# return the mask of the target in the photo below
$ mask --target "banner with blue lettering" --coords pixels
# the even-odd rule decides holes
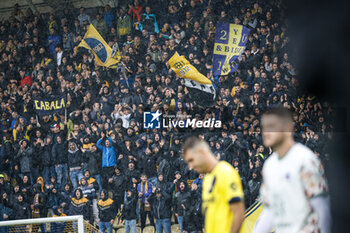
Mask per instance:
[[[78,46],[79,47],[83,47],[90,50],[94,55],[96,61],[99,66],[111,67],[111,68],[120,61],[121,57],[120,56],[119,51],[115,52],[113,52],[111,48],[102,37],[95,28],[92,24],[90,24],[86,33],[83,39]]]
[[[241,25],[218,22],[216,28],[215,42],[214,46],[213,59],[213,76],[222,75],[226,75],[232,73],[236,71],[238,67],[238,57],[244,52],[250,29]]]
[[[38,98],[34,99],[34,108],[36,111],[37,115],[42,116],[47,115],[51,115],[55,113],[59,113],[63,114],[66,107],[66,95],[62,95],[58,97],[54,97],[43,99]]]

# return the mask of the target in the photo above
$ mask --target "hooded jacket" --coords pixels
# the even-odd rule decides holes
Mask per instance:
[[[164,180],[169,180],[170,176],[170,171],[171,171],[170,167],[170,163],[169,163],[168,159],[167,159],[163,157],[159,157],[157,164],[159,164],[158,169],[158,173],[162,173],[164,177]]]
[[[108,139],[109,141],[111,146],[109,147],[104,146],[106,145],[102,145],[102,139],[100,139],[98,140],[96,145],[98,148],[98,149],[102,151],[102,167],[112,167],[116,165],[116,150],[114,146],[113,148],[112,142],[113,144],[111,137],[108,137],[107,141]]]
[[[100,100],[100,104],[101,103],[103,107],[102,108],[102,112],[103,112],[108,116],[112,113],[114,106],[115,102],[114,97],[109,91],[108,94],[103,94],[103,95]],[[106,98],[107,99],[106,103],[105,101],[103,101],[102,97]]]
[[[0,175],[1,179],[3,179],[3,181],[2,181],[3,183],[0,183],[0,194],[7,193],[7,194],[11,193],[11,184],[9,182],[5,181],[4,177],[1,173]]]
[[[20,189],[23,196],[24,200],[27,200],[27,198],[31,198],[32,196],[32,183],[29,178],[25,184],[23,180],[24,179],[20,180]],[[25,194],[24,195],[24,190],[26,190]]]
[[[101,222],[109,222],[113,219],[114,220],[117,212],[115,202],[110,198],[108,198],[108,192],[104,189],[100,191],[105,193],[105,198],[99,200],[97,204],[98,205],[99,213],[99,217]]]
[[[201,193],[198,188],[197,190],[190,191],[191,193],[191,199],[189,203],[188,201],[188,206],[185,205],[185,207],[183,215],[183,229],[187,231],[188,232],[198,231],[202,229],[202,222],[201,207],[200,202],[201,204]]]
[[[261,183],[259,182],[257,178],[252,178],[252,179],[248,181],[248,188],[250,200],[251,203],[255,203],[254,202],[258,196],[259,195],[259,191]]]
[[[87,151],[83,154],[85,158],[85,161],[87,161],[87,165],[86,170],[87,168],[90,172],[91,176],[93,176],[97,174],[101,174],[100,167],[101,169],[101,152],[97,150],[95,152],[89,151]]]
[[[181,191],[179,188],[179,191],[175,194],[174,205],[174,212],[178,214],[179,216],[183,216],[184,214],[184,210],[182,206],[183,203],[186,207],[188,204],[186,205],[190,200],[191,196],[191,194],[188,190],[188,187],[186,182],[183,183],[185,183],[185,187],[184,190]]]
[[[63,140],[60,144],[56,142],[53,146],[52,149],[52,157],[53,161],[51,162],[55,165],[62,164],[67,164],[68,160],[67,155],[67,142],[63,142]]]
[[[25,148],[22,152],[20,148],[15,158],[19,163],[21,172],[22,173],[30,173],[31,171],[32,163],[32,159],[33,149],[27,144],[26,148]],[[25,139],[20,142],[21,145]],[[29,142],[26,139],[27,143]]]
[[[75,143],[73,143],[75,147],[74,151],[68,148],[68,164],[69,168],[71,168],[80,167],[82,162],[83,162],[81,151],[80,151]]]
[[[171,189],[171,183],[166,181],[165,178],[162,180],[164,181],[160,181],[159,178],[158,178],[156,184],[155,182],[155,186],[158,190],[159,187],[161,190],[165,190],[165,191],[170,194],[172,190]],[[158,173],[158,176],[161,174],[163,173]],[[164,175],[162,176],[164,177]]]
[[[161,196],[159,197],[157,197],[156,193],[154,193],[152,192],[149,198],[149,201],[152,207],[152,212],[153,216],[157,219],[164,219],[171,218],[171,197],[165,190],[161,190]]]
[[[96,199],[96,189],[98,189],[98,186],[96,182],[95,183],[94,181],[95,185],[93,183],[91,184],[90,185],[84,176],[80,181],[80,185],[79,187],[81,190],[83,194],[83,195],[87,195],[87,197],[90,201],[94,199]],[[82,180],[85,179],[86,182],[84,186],[82,183]]]
[[[83,193],[82,192],[79,188],[74,191],[74,195],[72,199],[71,200],[69,207],[69,212],[68,210],[69,215],[83,215],[85,221],[90,219],[90,210],[89,201],[87,198],[83,197]],[[79,190],[81,194],[80,198],[77,198],[76,193],[77,190]]]
[[[129,168],[125,171],[126,183],[126,187],[129,187],[129,185],[132,185],[132,179],[135,178],[139,183],[140,179],[141,173],[138,169],[134,168],[135,169],[131,170]]]
[[[150,13],[152,14],[147,14],[146,12],[141,15],[141,21],[139,26],[141,32],[144,28],[145,29],[149,32],[152,32],[159,33],[159,29],[155,14]]]
[[[1,171],[5,171],[10,168],[9,163],[7,164],[4,162],[11,157],[10,156],[13,154],[13,151],[11,143],[9,140],[5,140],[1,146],[0,144],[0,169]]]
[[[24,201],[24,200],[20,202],[17,200],[18,201],[14,204],[12,214],[12,219],[17,220],[22,219],[26,219],[31,218],[30,206],[25,202]]]
[[[42,145],[39,143],[34,146],[33,147],[33,155],[35,155],[36,156],[32,156],[32,167],[36,168],[40,168],[41,170],[42,166],[42,157],[44,153],[44,146],[40,146]]]
[[[69,187],[70,187],[68,191],[66,190],[65,189],[66,184],[62,187],[62,191],[61,191],[59,196],[60,198],[60,203],[66,203],[66,205],[65,209],[67,209],[67,208],[70,203],[73,196],[72,187],[68,182]]]
[[[32,211],[32,217],[45,217],[47,216],[46,201],[46,195],[42,192],[43,188],[39,183],[33,185],[33,192],[34,196],[33,197],[32,204],[34,205],[34,209]],[[38,180],[40,178],[39,176]]]
[[[13,212],[12,209],[11,209],[0,203],[0,221],[9,220],[8,218],[12,215]],[[9,217],[6,219],[4,219],[4,214],[5,214]]]
[[[11,194],[10,192],[9,200],[8,202],[10,207],[13,208],[14,205],[17,201],[18,195],[21,194],[20,188],[17,193],[15,190],[15,188],[13,188]],[[2,191],[1,193],[3,193]]]
[[[114,190],[113,196],[117,197],[122,196],[124,196],[124,193],[127,187],[126,185],[127,183],[126,176],[124,174],[120,173],[121,174],[114,174],[112,178],[113,180],[112,184],[111,185],[113,192]]]
[[[152,151],[149,155],[145,154],[141,161],[141,165],[143,169],[143,172],[147,174],[148,177],[156,177],[157,173],[156,160],[156,156]]]
[[[45,145],[43,149],[42,160],[42,165],[45,166],[49,167],[49,166],[53,165],[53,157],[52,152],[53,144],[51,141],[50,144],[47,144],[45,139]]]
[[[137,219],[137,215],[136,211],[137,205],[137,201],[136,190],[133,190],[132,194],[130,197],[126,197],[126,198],[124,201],[123,216],[125,220],[132,220]]]
[[[51,224],[51,231],[54,232],[65,232],[64,230],[67,224],[66,222],[55,222]],[[67,215],[63,213],[59,213],[58,209],[60,208],[58,206],[54,206],[52,207],[53,213],[53,217],[60,217],[67,216]]]
[[[119,38],[126,35],[131,33],[132,25],[132,20],[130,16],[126,14],[123,15],[122,15],[118,18],[117,22],[118,34]]]

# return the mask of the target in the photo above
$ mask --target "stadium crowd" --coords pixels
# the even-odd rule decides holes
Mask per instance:
[[[284,8],[280,1],[214,0],[135,0],[119,2],[118,7],[112,8],[108,5],[91,9],[66,7],[62,12],[53,10],[47,14],[20,9],[16,6],[11,16],[0,23],[0,111],[1,115],[0,168],[0,193],[1,197],[0,220],[19,219],[82,214],[86,220],[110,232],[117,216],[125,220],[125,228],[136,233],[136,224],[140,220],[142,230],[146,225],[146,216],[159,232],[169,233],[173,214],[182,231],[199,233],[202,229],[201,200],[201,187],[203,175],[189,169],[181,157],[181,145],[186,136],[195,134],[208,141],[218,159],[228,161],[240,173],[244,190],[246,208],[255,202],[258,197],[261,178],[260,172],[265,159],[271,154],[271,150],[264,147],[261,139],[260,116],[266,109],[274,105],[282,105],[292,111],[295,122],[295,137],[297,141],[307,145],[326,163],[328,156],[327,142],[332,138],[332,125],[330,121],[333,111],[329,104],[304,93],[300,87],[296,69],[288,52],[289,40]],[[212,55],[215,33],[215,25],[219,21],[241,24],[251,29],[245,52],[241,56],[237,72],[224,76],[212,77]],[[213,81],[218,90],[218,98],[212,107],[201,108],[185,87],[183,80],[176,76],[167,62],[175,51],[184,56],[203,74]],[[191,129],[167,128],[150,130],[143,128],[143,111],[158,111],[165,115],[190,116],[200,119],[214,118],[223,122],[222,129]],[[118,41],[123,63],[116,69],[97,66],[93,54],[84,48],[77,47],[91,22],[110,46]],[[67,111],[52,115],[38,116],[33,108],[33,98],[46,98],[63,94],[67,96]]]

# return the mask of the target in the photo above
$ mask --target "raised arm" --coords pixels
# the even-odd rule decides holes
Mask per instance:
[[[96,145],[98,149],[102,151],[103,149],[102,142],[102,138],[101,138],[97,141]]]

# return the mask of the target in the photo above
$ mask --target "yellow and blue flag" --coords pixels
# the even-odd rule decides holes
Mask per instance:
[[[246,43],[248,41],[248,37],[250,29],[241,25],[218,22],[216,28],[215,42],[214,46],[213,59],[213,76],[222,75],[226,75],[232,73],[236,71],[238,67],[238,57],[244,52]]]
[[[252,233],[256,224],[259,220],[259,218],[264,208],[262,203],[259,201],[257,201],[253,204],[246,210],[244,222],[245,224],[245,228],[246,232],[244,233]],[[269,231],[272,233],[275,231],[273,230]]]
[[[259,217],[262,212],[263,208],[263,204],[260,202],[256,202],[249,208],[248,208],[245,214],[245,221],[244,219],[246,229],[246,233],[250,233],[252,232],[257,221]]]
[[[178,76],[184,79],[186,87],[189,89],[196,102],[199,104],[208,106],[214,103],[216,96],[216,92],[215,87],[212,82],[212,81],[202,74],[192,65],[190,63],[183,55],[181,56],[176,52],[168,61],[171,68]]]
[[[116,52],[114,56],[112,56],[112,50],[111,48],[102,37],[92,24],[90,24],[86,33],[84,37],[78,46],[79,47],[83,47],[89,50],[94,54],[96,62],[100,66],[110,67],[116,64],[120,61],[120,56],[119,52]]]

